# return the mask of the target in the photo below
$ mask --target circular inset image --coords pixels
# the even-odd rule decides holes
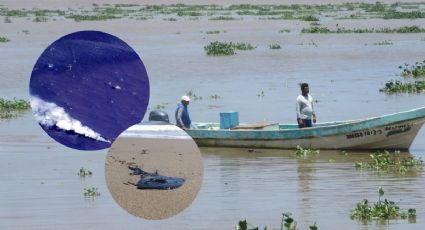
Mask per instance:
[[[173,125],[155,122],[149,122],[130,127],[117,138],[108,152],[105,163],[105,175],[108,188],[114,199],[121,207],[131,214],[146,219],[164,219],[176,215],[190,205],[195,198],[202,184],[203,172],[202,156],[196,144],[186,132]]]
[[[146,70],[142,61],[134,50],[122,40],[107,33],[96,31],[80,31],[63,36],[47,47],[38,59],[33,69],[29,86],[31,106],[36,119],[48,135],[63,145],[80,150],[95,150],[109,148],[118,135],[129,127],[140,122],[145,114],[149,99],[149,82]]]

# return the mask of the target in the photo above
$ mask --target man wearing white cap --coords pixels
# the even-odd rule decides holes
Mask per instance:
[[[187,106],[189,105],[190,99],[188,96],[184,95],[183,97],[182,95],[181,101],[182,102],[178,103],[177,108],[175,112],[176,125],[181,128],[181,129],[186,130],[191,128],[191,121],[188,110]]]

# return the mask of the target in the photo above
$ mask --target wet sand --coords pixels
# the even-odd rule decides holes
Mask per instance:
[[[162,219],[170,217],[177,214],[190,205],[195,198],[202,184],[203,167],[201,155],[199,150],[195,143],[190,139],[148,139],[123,137],[117,139],[112,146],[107,155],[105,165],[105,175],[108,188],[116,202],[123,208],[133,215],[147,219]],[[181,187],[169,190],[142,190],[133,185],[137,183],[141,176],[131,175],[128,166],[139,167],[146,172],[153,173],[157,171],[160,175],[167,176],[184,178],[185,182]]]

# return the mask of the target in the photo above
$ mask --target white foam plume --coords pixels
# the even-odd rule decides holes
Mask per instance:
[[[30,101],[31,106],[35,117],[38,122],[42,124],[50,127],[56,125],[58,128],[69,131],[74,131],[74,132],[96,140],[111,143],[110,141],[105,139],[98,133],[93,130],[89,127],[83,125],[80,121],[73,118],[61,107],[55,104],[56,103],[47,102],[35,96],[31,96]]]

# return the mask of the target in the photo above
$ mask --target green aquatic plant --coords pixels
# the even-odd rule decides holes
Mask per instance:
[[[373,43],[373,45],[393,45],[393,42],[390,40],[384,40],[382,41]]]
[[[275,43],[271,44],[269,46],[270,49],[281,49],[281,46],[279,44]]]
[[[18,99],[14,98],[13,100],[9,100],[1,98],[0,99],[0,111],[14,111],[25,110],[30,109],[30,103],[27,101],[22,99]]]
[[[93,198],[101,195],[99,194],[101,193],[99,193],[97,188],[96,187],[93,187],[89,188],[85,188],[84,191],[84,196],[87,198]]]
[[[351,210],[351,215],[350,213],[352,219],[369,220],[373,219],[382,220],[396,219],[400,217],[404,219],[407,218],[416,218],[416,209],[411,208],[406,211],[401,211],[399,206],[395,202],[386,199],[382,200],[382,198],[384,195],[384,191],[381,186],[378,189],[378,202],[371,205],[367,199],[364,199],[357,204],[355,209]]]
[[[220,16],[216,17],[210,18],[207,20],[238,20],[237,18],[230,16]]]
[[[393,10],[386,12],[383,17],[385,19],[414,19],[425,18],[425,12],[418,11],[404,12]]]
[[[222,97],[216,94],[212,95],[210,95],[211,100],[212,99],[216,99],[216,100],[221,98]]]
[[[242,42],[239,42],[235,43],[231,43],[232,47],[236,50],[252,50],[256,48],[257,47],[255,47],[248,43]]]
[[[87,176],[91,176],[92,174],[93,173],[89,170],[87,170],[82,167],[79,171],[78,174],[80,177],[85,178]]]
[[[279,30],[279,33],[289,33],[292,31],[289,29],[283,29]]]
[[[211,42],[206,46],[204,46],[204,49],[207,53],[207,55],[217,56],[234,55],[235,53],[234,46],[233,48],[232,43],[222,42],[214,41],[216,42]]]
[[[394,153],[391,153],[385,150],[386,151],[378,151],[372,154],[370,154],[371,162],[355,162],[355,169],[371,169],[380,172],[395,172],[400,174],[404,174],[409,171],[422,170],[423,168],[423,161],[421,158],[417,158],[410,156],[402,157],[399,151],[394,151]]]
[[[259,97],[263,98],[265,95],[264,91],[262,90],[258,95],[257,93],[257,97]]]
[[[296,220],[293,218],[291,213],[287,212],[286,213],[282,213],[280,230],[298,230]],[[240,220],[242,221],[239,221],[237,226],[236,229],[239,230],[259,230],[259,227],[256,227],[250,224],[245,220]],[[309,230],[318,230],[318,228],[316,225],[316,223],[312,224],[314,225],[309,226]],[[267,230],[267,226],[266,226],[262,229]]]
[[[315,17],[317,16],[312,15],[306,15],[308,16],[303,16],[299,18],[300,20],[307,21],[311,21],[315,22],[319,21],[319,18]]]
[[[378,91],[387,93],[391,94],[392,93],[424,93],[425,91],[425,81],[421,81],[407,82],[403,83],[402,81],[396,80],[390,80],[384,85],[386,86]]]
[[[115,19],[120,18],[114,15],[106,15],[100,14],[102,15],[69,15],[65,17],[68,18],[72,19],[77,22],[84,21],[103,21]]]
[[[204,33],[209,34],[218,34],[221,32],[218,30],[210,30],[212,31],[207,31]]]
[[[338,34],[355,33],[424,33],[425,29],[415,25],[413,26],[407,26],[396,28],[377,28],[379,29],[371,28],[360,28],[348,29],[343,27],[339,27],[335,30],[332,30],[326,27],[312,26],[314,27],[307,28],[303,28],[300,33],[318,33],[329,34],[334,33]]]
[[[195,100],[202,100],[202,96],[196,95],[193,90],[188,90],[190,91],[186,91],[186,95],[194,99]]]
[[[405,62],[404,66],[399,66],[399,69],[402,69],[402,71],[401,75],[404,77],[416,77],[414,78],[421,77],[425,77],[425,60],[421,61],[423,62],[417,62],[413,65],[406,63]]]
[[[0,43],[5,43],[10,41],[11,40],[6,37],[4,37],[0,36]]]
[[[302,157],[306,157],[319,154],[320,152],[320,150],[319,149],[307,148],[302,148],[301,146],[297,145],[295,150],[294,153],[297,156]]]
[[[177,21],[177,19],[172,17],[168,18],[165,18],[162,20],[167,21]]]

